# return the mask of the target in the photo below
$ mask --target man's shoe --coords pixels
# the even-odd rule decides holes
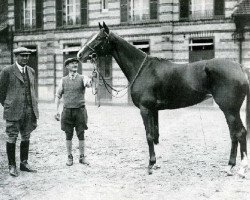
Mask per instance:
[[[32,169],[28,163],[26,162],[28,161],[22,161],[20,164],[20,170],[23,171],[36,173],[38,171],[33,169]]]
[[[73,164],[73,157],[71,153],[69,156],[68,154],[68,159],[66,163],[67,166],[72,166]]]
[[[84,155],[80,155],[79,162],[80,163],[85,165],[89,165],[89,162],[86,161],[86,157]]]
[[[18,173],[16,167],[17,166],[11,165],[9,167],[9,174],[14,177],[18,177]]]

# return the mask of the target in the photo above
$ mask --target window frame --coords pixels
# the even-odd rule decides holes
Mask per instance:
[[[36,22],[37,24],[36,17],[36,0],[32,1],[34,0],[23,0],[22,3],[22,14],[23,18],[22,16],[23,29],[25,30],[29,29],[33,29],[36,28]],[[28,19],[26,16],[26,11],[29,11],[29,15],[30,15]],[[35,21],[33,26],[33,23],[33,16]],[[27,24],[26,22],[27,18],[29,22]],[[24,5],[27,3],[28,6]],[[33,10],[33,6],[34,8],[34,13]],[[26,26],[27,25],[29,26]]]
[[[65,4],[66,0],[56,0],[55,12],[56,14],[56,29],[61,29],[85,27],[88,26],[89,20],[89,14],[88,10],[89,2],[88,0],[79,0],[79,3],[81,4],[77,4],[79,8],[80,8],[79,12],[80,16],[79,14],[80,23],[74,24],[68,24],[68,19],[67,19],[66,18],[67,8],[68,7],[64,6],[68,4]],[[76,12],[75,13],[75,21],[76,23],[77,16]],[[77,5],[76,7],[74,3],[75,8],[72,8],[76,11],[76,9]],[[75,0],[72,2],[76,2]],[[69,16],[68,13],[67,16]],[[66,19],[67,21],[66,23]]]
[[[120,3],[120,23],[123,24],[135,24],[155,22],[159,20],[159,0],[148,0],[148,8],[149,12],[148,15],[149,15],[148,19],[142,19],[137,21],[131,20],[131,0],[121,0]],[[155,13],[153,13],[153,9],[156,7]],[[143,2],[143,0],[142,0],[142,4]]]
[[[192,3],[191,5],[192,0],[179,0],[179,21],[189,21],[204,20],[208,20],[221,19],[225,18],[225,0],[220,0],[220,2],[216,4],[215,1],[217,0],[213,0],[212,11],[213,14],[211,16],[198,18],[192,18],[192,14],[190,12],[192,9]],[[219,9],[218,5],[222,7]],[[204,2],[205,4],[205,1]]]
[[[79,0],[71,0],[73,1],[71,5],[69,2],[69,0],[63,0],[63,24],[66,26],[77,26],[81,25],[81,10],[80,8],[79,13],[77,13],[77,6],[81,7],[81,1]],[[71,24],[69,24],[69,18],[70,16],[73,21],[73,23]],[[77,17],[79,17],[80,18],[80,22],[78,24],[77,21]],[[72,7],[72,14],[68,11],[70,10],[69,7]],[[64,7],[65,4],[65,9]],[[65,25],[64,23],[65,21]]]

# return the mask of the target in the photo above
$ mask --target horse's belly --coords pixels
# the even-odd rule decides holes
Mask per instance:
[[[211,95],[205,94],[196,93],[196,94],[185,96],[180,95],[178,96],[173,96],[166,98],[158,99],[156,103],[158,105],[156,105],[159,110],[168,109],[176,109],[191,106],[195,105],[201,102],[209,97],[211,97]]]

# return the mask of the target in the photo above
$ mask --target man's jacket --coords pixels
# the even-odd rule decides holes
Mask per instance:
[[[4,119],[8,120],[9,121],[16,121],[20,119],[24,109],[25,103],[25,87],[23,78],[21,73],[15,63],[14,65],[6,67],[0,72],[0,102],[4,108],[4,112],[3,115]],[[39,116],[37,99],[35,93],[35,72],[31,67],[27,66],[26,67],[30,83],[30,90],[33,110],[36,117],[37,119]]]

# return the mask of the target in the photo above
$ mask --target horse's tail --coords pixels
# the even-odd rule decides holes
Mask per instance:
[[[247,92],[246,105],[246,122],[247,134],[247,138],[249,138],[250,134],[250,74],[249,72],[245,70],[246,72],[246,73],[248,80]]]

